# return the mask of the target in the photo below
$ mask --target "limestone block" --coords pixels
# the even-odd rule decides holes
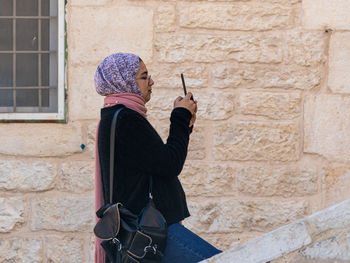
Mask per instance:
[[[190,160],[201,160],[205,158],[206,156],[205,136],[204,131],[205,133],[205,127],[201,125],[196,122],[192,133],[190,136],[190,140],[189,145],[187,159]]]
[[[92,158],[95,158],[95,149],[96,133],[98,122],[99,121],[96,121],[88,125],[87,130],[87,149],[86,149],[89,153]]]
[[[84,6],[82,7],[89,6],[103,6],[108,4],[113,0],[71,0],[69,3],[70,6]]]
[[[91,231],[94,224],[94,203],[93,198],[71,197],[65,196],[67,197],[49,197],[35,198],[31,201],[31,205],[30,226],[31,230],[44,230],[73,231]]]
[[[315,166],[304,164],[296,164],[298,165],[282,166],[276,165],[270,167],[254,165],[237,169],[237,182],[239,191],[245,194],[261,196],[281,196],[285,197],[309,195],[316,194],[318,189],[318,174],[317,169]]]
[[[97,64],[110,54],[118,52],[126,52],[138,54],[145,62],[151,61],[152,55],[153,25],[153,13],[152,8],[137,6],[125,6],[119,5],[104,7],[71,7],[68,11],[68,47],[69,61],[70,65],[75,64],[86,63]],[[133,35],[129,32],[135,32]],[[142,28],[142,33],[139,32]]]
[[[329,68],[328,85],[331,90],[335,93],[343,93],[350,94],[350,75],[348,70],[350,66],[350,32],[344,33],[339,33],[335,32],[332,36],[329,51]],[[349,9],[350,11],[350,4]]]
[[[94,177],[95,169],[93,160],[89,161],[71,161],[62,163],[59,169],[59,176],[57,184],[57,189],[62,191],[66,191],[76,193],[80,193],[94,189]]]
[[[155,67],[150,73],[155,83],[153,87],[155,91],[159,88],[173,89],[177,91],[177,96],[182,96],[184,95],[182,83],[180,76],[182,72],[184,75],[186,86],[188,91],[194,91],[191,89],[204,88],[208,87],[208,79],[209,75],[206,66],[202,64],[194,64],[160,64]]]
[[[46,161],[35,161],[31,162],[17,161],[13,161],[5,160],[0,162],[0,189],[8,190],[23,191],[39,191],[52,189],[54,186],[54,181],[56,177],[57,173],[56,169],[56,165],[50,162]]]
[[[304,152],[320,154],[332,160],[339,160],[350,161],[350,132],[350,98],[336,95],[328,95],[323,95],[311,96],[306,96],[304,107]]]
[[[176,21],[175,6],[173,5],[167,4],[169,5],[162,5],[158,6],[157,10],[156,23],[156,27],[155,27],[157,32],[171,32],[175,31],[176,27]]]
[[[187,196],[224,196],[230,196],[237,194],[235,190],[236,186],[235,180],[236,180],[235,172],[233,168],[225,164],[226,165],[213,164],[209,165],[206,163],[198,163],[187,161],[181,174],[181,181],[184,188]]]
[[[12,238],[4,237],[0,239],[0,262],[31,263],[39,263],[44,261],[42,257],[43,253],[43,244],[42,240],[38,239],[21,238],[17,237],[18,238]]]
[[[34,123],[30,124],[20,123],[13,123],[9,124],[0,124],[0,138],[6,138],[0,145],[0,153],[8,155],[41,156],[59,156],[68,155],[74,153],[81,152],[80,146],[82,141],[81,127],[79,123],[67,124],[52,124],[40,123],[42,124]]]
[[[305,224],[302,222],[297,222],[280,228],[275,231],[265,234],[255,239],[253,239],[241,245],[236,246],[203,262],[210,263],[264,263],[288,253],[300,248],[311,243],[311,238],[308,233]]]
[[[256,160],[291,161],[296,161],[299,157],[300,138],[298,125],[294,123],[277,123],[263,122],[241,121],[234,121],[236,122],[222,124],[215,127],[215,132],[213,137],[214,143],[214,155],[216,160]]]
[[[234,246],[247,241],[255,237],[257,236],[255,236],[250,234],[238,233],[230,234],[232,233],[222,234],[223,233],[215,234],[210,233],[208,234],[206,233],[200,234],[200,238],[201,237],[208,242],[213,245],[217,248],[223,251],[227,250]],[[260,236],[260,233],[256,235]]]
[[[327,42],[328,36],[323,31],[313,32],[294,31],[286,32],[286,37],[287,47],[285,56],[287,64],[294,64],[304,66],[315,66],[324,63],[326,60],[326,56]]]
[[[89,240],[89,251],[88,260],[85,262],[90,263],[95,263],[95,238],[94,234],[91,234],[91,238]]]
[[[58,262],[73,262],[80,263],[86,262],[83,255],[84,251],[83,239],[76,237],[67,237],[56,235],[52,236],[46,236],[46,257],[48,261],[53,263]]]
[[[179,5],[179,23],[180,27],[197,28],[220,29],[225,30],[242,30],[246,31],[253,30],[261,30],[284,29],[289,28],[291,24],[292,7],[287,7],[280,4],[272,4],[255,2],[226,4],[212,3],[205,3],[201,3],[185,4]]]
[[[329,230],[335,229],[339,229],[348,228],[350,225],[350,200],[347,200],[333,206],[316,213],[308,217],[307,221],[310,226],[310,234],[313,236],[319,235],[319,234]]]
[[[330,28],[340,30],[350,30],[350,19],[349,15],[350,9],[350,2],[346,0],[340,0],[336,1],[332,0],[302,0],[302,7],[304,15],[303,18],[303,26],[308,29],[321,29]]]
[[[198,101],[198,107],[197,118],[207,120],[222,120],[230,118],[234,113],[234,95],[228,92],[216,93],[210,93],[199,91],[194,93],[194,99]],[[168,91],[161,90],[154,92],[157,94],[153,94],[152,100],[146,105],[149,111],[148,114],[154,118],[160,120],[169,118],[171,112],[173,108],[173,103],[175,99],[179,96],[179,93],[172,91]]]
[[[300,116],[301,110],[301,100],[300,93],[289,93],[255,92],[242,92],[238,97],[238,104],[237,109],[238,113],[252,115],[265,116],[272,119],[293,119]]]
[[[4,233],[9,232],[14,229],[16,225],[22,225],[23,222],[24,224],[24,209],[25,211],[24,201],[22,198],[12,197],[0,197],[0,233]],[[1,252],[0,255],[1,257]]]
[[[309,259],[325,260],[326,259],[339,260],[343,260],[349,263],[350,259],[350,232],[342,231],[340,233],[323,240],[316,242],[301,250],[301,254]]]
[[[309,90],[319,85],[321,80],[321,70],[317,68],[302,68],[293,66],[255,65],[226,65],[218,64],[213,66],[210,70],[213,76],[213,82],[212,86],[215,88],[284,88],[294,88],[302,90]]]
[[[350,199],[349,187],[350,183],[350,167],[344,166],[336,166],[326,171],[325,180],[325,203],[327,207],[336,204],[345,200]]]
[[[185,221],[185,225],[197,233],[221,233],[234,232],[253,231],[266,232],[301,218],[306,215],[307,203],[303,201],[285,201],[263,200],[252,200],[240,201],[232,200],[220,201],[208,200],[199,202],[193,201],[193,203],[189,197],[189,209],[192,215],[192,216]]]
[[[233,32],[229,35],[221,36],[222,35],[211,36],[207,34],[157,34],[154,45],[159,61],[164,62],[215,62],[220,61],[235,60],[239,62],[254,63],[278,63],[282,61],[282,40],[280,34],[275,32],[262,33],[240,32]]]
[[[95,89],[94,82],[94,75],[97,67],[97,63],[96,65],[81,65],[73,66],[69,67],[69,73],[68,77],[69,79],[68,96],[69,106],[68,111],[69,119],[75,121],[75,120],[94,119],[98,119],[100,116],[100,110],[103,106],[103,101],[104,97],[98,94]]]

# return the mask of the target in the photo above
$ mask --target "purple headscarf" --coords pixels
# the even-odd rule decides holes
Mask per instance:
[[[136,75],[139,69],[139,57],[136,55],[128,53],[117,53],[106,57],[98,66],[94,77],[96,92],[102,96],[106,96],[110,94],[131,93],[142,95],[136,81]]]

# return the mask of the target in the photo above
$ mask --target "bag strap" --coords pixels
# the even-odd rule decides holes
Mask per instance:
[[[117,118],[120,112],[124,107],[122,107],[118,109],[114,114],[111,127],[110,140],[110,164],[109,168],[110,174],[109,173],[110,181],[110,204],[112,204],[113,196],[113,188],[114,170],[114,158],[115,146],[116,128]]]
[[[110,139],[110,164],[109,168],[110,174],[109,173],[110,181],[110,204],[114,203],[113,202],[113,189],[114,169],[114,163],[115,155],[114,157],[115,149],[116,127],[117,122],[117,118],[120,112],[125,107],[120,107],[114,114],[111,126]],[[150,176],[149,185],[149,198],[153,200],[152,191],[152,176]]]

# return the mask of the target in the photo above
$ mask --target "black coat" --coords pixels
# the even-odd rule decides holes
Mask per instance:
[[[189,212],[187,207],[185,194],[178,177],[183,167],[186,158],[190,131],[189,124],[191,117],[191,112],[184,108],[177,108],[172,111],[170,120],[171,122],[169,136],[165,144],[156,131],[148,121],[142,115],[128,108],[124,108],[120,113],[118,117],[116,131],[116,141],[113,196],[113,203],[120,202],[131,211],[135,213],[139,213],[148,201],[149,177],[153,176],[153,197],[156,206],[164,216],[167,221],[168,225],[178,222],[189,216]],[[98,150],[100,159],[101,175],[103,187],[103,195],[106,204],[109,200],[109,157],[110,129],[113,116],[115,112],[122,104],[111,107],[101,109],[101,120],[98,135]]]

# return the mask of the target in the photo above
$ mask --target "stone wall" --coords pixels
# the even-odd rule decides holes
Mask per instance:
[[[245,243],[237,245],[224,252],[202,262],[211,263],[314,263],[343,263],[350,262],[350,215],[349,211],[350,199],[323,210],[301,220],[299,220],[253,239],[250,240]]]
[[[224,0],[220,1],[100,0],[68,0],[66,10],[68,45],[67,77],[68,101],[68,119],[66,124],[40,123],[0,123],[0,202],[0,262],[93,262],[94,188],[94,139],[102,98],[94,91],[93,76],[97,65],[105,56],[118,51],[138,53],[145,62],[155,82],[152,99],[148,106],[149,119],[166,140],[172,101],[183,92],[179,73],[184,72],[188,88],[199,102],[198,119],[191,140],[187,162],[180,177],[186,191],[192,216],[183,223],[221,249],[225,249],[349,198],[350,174],[350,75],[348,71],[350,64],[350,2],[346,0]]]

